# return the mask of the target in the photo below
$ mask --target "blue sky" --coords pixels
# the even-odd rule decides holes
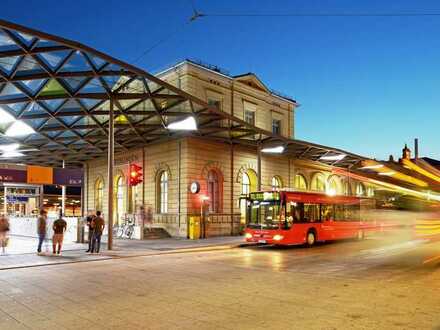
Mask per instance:
[[[163,38],[177,31],[173,36],[145,56],[136,64],[150,71],[155,72],[184,58],[195,58],[228,69],[232,75],[253,71],[270,87],[292,96],[301,104],[296,117],[296,138],[340,148],[370,157],[387,158],[389,154],[399,155],[404,142],[412,145],[413,137],[419,137],[421,154],[440,159],[440,147],[438,143],[440,116],[440,96],[438,83],[440,75],[440,16],[425,17],[204,17],[190,24],[185,24],[191,15],[191,0],[141,1],[86,0],[66,1],[2,0],[2,18],[81,42],[129,62]],[[440,3],[433,1],[286,1],[233,0],[212,1],[193,0],[198,10],[207,14],[224,13],[363,12],[440,12]]]

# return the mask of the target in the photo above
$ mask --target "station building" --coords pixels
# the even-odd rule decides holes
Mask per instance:
[[[401,160],[382,162],[335,148],[295,139],[295,115],[299,105],[294,99],[273,91],[253,73],[231,75],[218,68],[198,62],[185,60],[155,75],[82,44],[12,23],[0,20],[0,162],[7,179],[2,181],[4,210],[15,209],[6,204],[34,200],[34,204],[24,205],[21,210],[35,209],[37,204],[44,205],[43,186],[55,183],[65,185],[82,183],[82,215],[88,210],[101,210],[108,222],[119,226],[143,204],[154,211],[154,226],[173,236],[187,237],[190,220],[201,216],[206,221],[208,236],[233,235],[240,233],[245,223],[244,198],[252,191],[284,189],[321,192],[333,195],[351,195],[373,198],[383,191],[410,195],[429,200],[440,200],[440,174],[437,169],[417,157],[413,159],[406,147]],[[65,175],[61,183],[53,176],[62,166],[65,174],[70,168],[83,169],[80,181],[74,177],[75,170]],[[129,183],[134,165],[141,171],[142,182],[135,185]],[[29,187],[22,184],[39,184],[32,192],[25,191],[26,196],[18,196],[16,187]],[[44,181],[32,182],[32,168],[39,173],[50,173]],[[20,178],[14,179],[10,171],[20,171]],[[38,180],[45,176],[37,175]]]
[[[240,198],[253,191],[289,188],[297,190],[329,192],[333,194],[342,194],[364,196],[374,196],[374,185],[332,173],[333,166],[304,157],[295,158],[290,156],[264,154],[261,158],[261,187],[258,187],[258,162],[256,149],[242,144],[227,143],[213,139],[208,134],[181,138],[153,145],[115,155],[116,172],[115,179],[115,222],[121,222],[125,214],[135,212],[138,205],[149,205],[154,211],[154,226],[163,228],[172,236],[187,237],[189,217],[201,215],[202,203],[208,220],[210,236],[238,234],[244,223],[244,207]],[[159,78],[223,111],[252,125],[289,139],[295,139],[295,114],[299,105],[295,100],[272,91],[253,72],[232,76],[217,68],[197,62],[186,60],[157,74]],[[85,163],[85,209],[106,210],[106,159],[99,159]],[[131,188],[128,184],[129,166],[132,162],[144,168],[144,176],[142,184]],[[200,192],[196,194],[191,192],[191,184],[200,186]],[[302,156],[313,150],[305,148]]]

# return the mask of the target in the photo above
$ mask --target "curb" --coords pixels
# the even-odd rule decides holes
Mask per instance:
[[[103,256],[98,259],[90,259],[69,261],[69,260],[57,262],[49,263],[36,264],[12,266],[8,267],[0,268],[0,272],[3,271],[15,269],[21,269],[41,267],[62,265],[79,263],[94,262],[122,259],[145,257],[149,257],[163,255],[168,255],[184,253],[190,253],[203,252],[216,251],[227,250],[247,246],[247,244],[239,243],[240,244],[217,245],[201,247],[186,248],[182,248],[166,251],[151,251],[151,252],[132,255],[126,255],[110,254],[104,253],[99,256]]]

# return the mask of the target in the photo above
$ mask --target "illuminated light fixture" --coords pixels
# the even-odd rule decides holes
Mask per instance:
[[[245,236],[246,239],[251,239],[253,237],[251,233],[246,233]]]
[[[20,157],[24,156],[24,154],[20,152],[16,151],[7,151],[9,152],[4,152],[0,157],[3,158],[13,158]]]
[[[6,111],[1,108],[0,109],[0,124],[4,124],[14,122],[16,119],[10,114]]]
[[[197,124],[194,117],[190,116],[183,120],[171,123],[167,126],[168,129],[173,130],[197,130]]]
[[[345,158],[347,156],[344,154],[341,154],[337,155],[328,155],[322,156],[319,158],[320,160],[333,161],[339,161]]]
[[[360,167],[360,169],[377,169],[382,168],[385,166],[382,164],[378,164],[374,165],[371,165]]]
[[[335,196],[336,194],[336,190],[333,188],[329,188],[326,190],[326,194],[329,196]]]
[[[281,241],[284,237],[281,235],[277,234],[273,236],[273,240],[277,241]]]
[[[18,149],[20,145],[17,143],[12,143],[14,144],[0,145],[0,151],[7,152],[13,151]]]
[[[261,149],[261,152],[266,153],[283,153],[285,149],[284,146],[276,146],[278,147],[273,147],[265,148]]]
[[[29,135],[35,132],[33,128],[21,121],[16,121],[6,130],[5,135],[8,136],[13,137],[20,136],[24,136]]]
[[[391,176],[396,174],[397,173],[393,171],[389,171],[387,172],[382,172],[378,173],[378,175],[387,176]]]

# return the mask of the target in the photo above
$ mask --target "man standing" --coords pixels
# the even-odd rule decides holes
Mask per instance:
[[[53,224],[53,229],[54,233],[52,241],[53,241],[53,254],[57,254],[60,255],[63,241],[64,232],[66,231],[67,225],[66,221],[63,219],[61,214],[60,212],[60,216]]]
[[[92,223],[94,233],[93,235],[93,239],[91,249],[91,253],[95,253],[93,252],[99,253],[100,248],[101,238],[105,225],[104,219],[102,218],[100,210],[96,212],[96,216],[94,219]]]
[[[93,239],[93,227],[92,227],[95,216],[92,210],[89,210],[86,219],[86,224],[88,227],[88,248],[86,252],[91,252],[91,248]]]
[[[47,215],[47,214],[45,210],[40,210],[40,214],[37,220],[37,230],[39,241],[37,251],[40,255],[43,242],[45,239],[46,235]]]

